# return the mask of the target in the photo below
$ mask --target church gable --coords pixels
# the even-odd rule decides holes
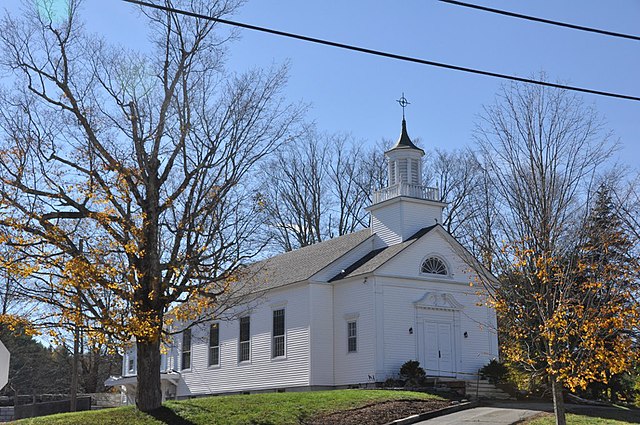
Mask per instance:
[[[460,255],[464,249],[440,227],[436,226],[434,231],[429,232],[408,246],[395,256],[379,267],[375,274],[415,279],[424,279],[468,284],[471,278],[468,273],[471,268]]]

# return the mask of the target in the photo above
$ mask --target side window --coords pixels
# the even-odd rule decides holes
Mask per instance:
[[[239,352],[239,362],[248,361],[250,360],[250,316],[240,317]]]
[[[182,341],[181,364],[181,368],[182,370],[191,368],[191,329],[184,329],[182,336]]]
[[[128,362],[128,366],[127,370],[129,373],[133,373],[135,369],[135,362],[133,357],[131,356],[129,356]]]
[[[353,320],[347,322],[347,339],[348,353],[357,352],[357,321]]]
[[[209,340],[209,366],[216,366],[220,364],[220,354],[219,331],[219,323],[214,323],[210,325]]]
[[[283,309],[273,310],[273,329],[272,352],[272,356],[273,358],[285,356],[285,310]]]

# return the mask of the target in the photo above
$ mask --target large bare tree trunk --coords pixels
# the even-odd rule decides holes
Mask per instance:
[[[139,410],[147,412],[161,407],[162,400],[160,376],[160,339],[153,341],[138,340],[136,343],[137,351],[137,383],[136,404]]]
[[[566,414],[564,402],[563,397],[563,387],[561,382],[559,382],[555,376],[551,376],[551,381],[553,397],[554,412],[556,420],[556,425],[566,425]]]

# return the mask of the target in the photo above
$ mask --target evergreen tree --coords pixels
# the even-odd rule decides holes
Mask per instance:
[[[581,265],[579,279],[583,282],[584,290],[583,298],[585,306],[614,302],[628,311],[637,311],[639,307],[634,294],[638,294],[640,287],[638,280],[639,261],[633,252],[634,245],[630,236],[625,229],[623,221],[612,199],[612,189],[603,183],[598,189],[595,195],[594,205],[584,227],[584,241],[578,251]],[[626,399],[634,398],[633,379],[634,373],[632,367],[629,370],[614,374],[606,370],[602,371],[602,377],[591,383],[586,390],[592,398],[606,398],[616,402],[619,398]],[[600,336],[605,344],[612,345],[615,339],[625,339],[637,346],[637,340],[633,335],[636,329],[632,322],[625,321],[614,311],[606,310],[601,312],[606,323],[610,323],[610,329],[604,329]],[[629,358],[638,350],[630,350]],[[632,358],[631,365],[638,359]],[[592,282],[600,282],[593,286]]]

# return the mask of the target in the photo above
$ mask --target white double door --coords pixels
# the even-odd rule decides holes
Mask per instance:
[[[451,323],[432,322],[424,321],[424,363],[427,375],[434,376],[455,376],[455,362],[453,348],[453,327]]]

